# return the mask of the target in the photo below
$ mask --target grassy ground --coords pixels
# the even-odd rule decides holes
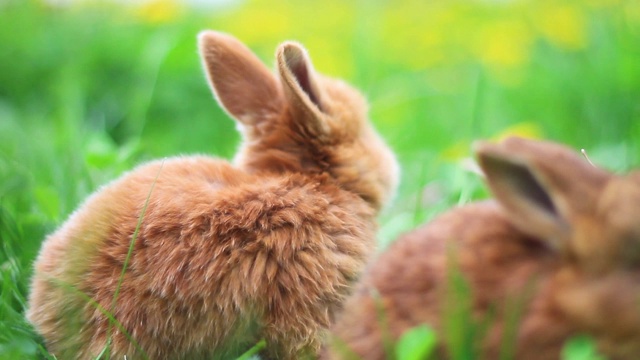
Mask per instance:
[[[381,218],[380,244],[383,248],[399,233],[410,229],[451,206],[487,195],[478,177],[464,168],[472,140],[516,134],[550,139],[586,149],[594,163],[621,172],[640,163],[640,5],[636,0],[405,1],[250,1],[222,7],[193,10],[173,1],[155,1],[143,6],[119,7],[94,2],[57,8],[36,0],[0,0],[0,291],[0,358],[33,358],[40,352],[40,342],[23,318],[32,262],[42,241],[93,190],[144,160],[182,153],[205,153],[230,158],[239,142],[233,124],[216,105],[205,82],[196,52],[195,35],[205,27],[231,32],[245,42],[270,64],[276,44],[286,39],[297,39],[306,45],[318,71],[348,80],[362,90],[370,100],[372,120],[398,155],[404,169],[400,193]]]

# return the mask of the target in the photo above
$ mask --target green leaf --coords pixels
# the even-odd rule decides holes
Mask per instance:
[[[434,351],[436,344],[436,332],[426,325],[420,325],[405,332],[398,341],[396,347],[396,360],[416,360],[427,359]]]
[[[237,360],[247,360],[251,359],[262,350],[266,347],[266,341],[263,339],[236,359]]]
[[[472,300],[473,298],[472,289],[465,277],[457,261],[454,243],[449,243],[447,253],[447,270],[446,287],[444,295],[444,305],[443,340],[451,354],[451,358],[456,360],[469,359],[474,358],[476,343],[482,336],[477,321],[473,318],[472,311]]]
[[[85,160],[88,165],[100,169],[107,168],[114,165],[118,157],[118,149],[112,140],[105,134],[101,133],[99,134],[94,134],[90,136],[86,147]]]
[[[32,356],[36,354],[37,349],[37,345],[34,340],[29,338],[23,337],[13,337],[9,343],[4,344],[0,344],[0,358],[6,359],[17,358],[23,357],[27,355]]]
[[[572,338],[567,341],[562,350],[562,354],[561,358],[564,360],[603,360],[605,359],[602,355],[598,354],[594,341],[589,337],[584,335],[580,335]]]

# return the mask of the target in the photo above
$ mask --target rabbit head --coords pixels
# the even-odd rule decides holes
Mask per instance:
[[[624,176],[613,175],[592,165],[578,154],[560,145],[517,138],[510,138],[499,144],[484,143],[477,146],[478,161],[486,176],[488,184],[497,200],[506,208],[510,219],[521,231],[544,241],[551,248],[556,250],[568,260],[588,273],[600,274],[614,269],[640,265],[640,223],[637,219],[640,214],[640,173],[634,173]]]
[[[595,167],[573,151],[555,144],[511,138],[499,144],[483,143],[477,146],[478,159],[494,195],[505,209],[511,222],[521,231],[542,241],[562,259],[556,273],[554,297],[560,308],[581,328],[596,334],[603,333],[618,340],[600,343],[601,348],[613,355],[639,354],[640,346],[626,351],[619,338],[636,338],[640,332],[640,215],[640,173],[635,172],[625,175],[615,175]]]
[[[356,193],[377,209],[390,198],[397,184],[398,166],[392,153],[375,131],[367,119],[367,106],[361,95],[342,81],[327,78],[316,73],[304,48],[296,42],[286,42],[279,46],[276,53],[277,76],[272,73],[246,46],[231,36],[217,32],[206,31],[199,34],[199,45],[204,67],[211,87],[218,101],[228,114],[235,119],[244,141],[234,162],[248,172],[287,172],[326,173],[333,177],[346,190]]]

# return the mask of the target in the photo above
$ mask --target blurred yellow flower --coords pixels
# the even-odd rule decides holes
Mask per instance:
[[[560,4],[549,2],[539,7],[538,15],[535,19],[536,25],[541,34],[551,43],[563,49],[570,50],[578,50],[586,47],[587,43],[586,25],[587,21],[584,9],[566,4]]]
[[[531,139],[542,139],[542,131],[539,125],[531,122],[520,122],[522,123],[517,123],[504,129],[489,139],[493,142],[498,142],[510,136],[514,136]],[[472,146],[472,143],[468,141],[458,141],[442,151],[440,155],[443,160],[454,161],[460,160],[468,157]]]
[[[141,4],[134,8],[135,15],[146,22],[153,23],[165,23],[170,22],[178,18],[185,10],[180,2],[176,0],[152,0]]]
[[[468,157],[470,153],[471,146],[470,142],[466,141],[459,141],[444,149],[440,154],[441,158],[446,161],[456,161]]]
[[[258,44],[263,45],[281,41],[283,36],[289,38],[293,32],[293,12],[289,2],[282,2],[275,4],[268,4],[264,2],[255,2],[250,2],[250,6],[244,6],[236,13],[231,17],[229,23],[225,24],[225,30],[237,37],[247,44],[251,47]]]
[[[496,141],[500,141],[506,138],[511,136],[515,136],[532,139],[538,139],[542,138],[542,131],[539,125],[535,123],[529,122],[521,122],[508,127],[492,137],[492,140]]]
[[[449,30],[458,26],[454,22],[457,17],[452,15],[456,10],[452,6],[422,1],[406,1],[396,3],[385,10],[381,23],[382,35],[387,51],[382,55],[389,61],[401,64],[413,70],[420,70],[451,62],[446,48],[452,41]]]
[[[505,86],[517,86],[523,81],[526,65],[530,62],[534,36],[532,31],[525,21],[515,16],[510,18],[494,19],[482,24],[471,45],[472,51],[493,78]]]
[[[522,66],[528,62],[530,57],[533,36],[530,30],[523,21],[507,19],[488,22],[480,32],[478,40],[475,46],[475,52],[483,64],[490,68],[505,68],[503,67],[516,68]]]
[[[311,58],[320,73],[349,79],[354,73],[355,65],[349,39],[351,33],[341,32],[340,28],[346,28],[354,14],[353,6],[348,3],[337,0],[329,0],[325,1],[322,12],[318,12],[317,8],[312,7],[307,3],[290,1],[276,2],[261,0],[253,0],[238,8],[233,15],[223,19],[216,18],[215,27],[233,34],[262,56],[268,64],[272,60],[274,47],[283,41],[288,40],[300,41],[308,50]],[[320,18],[332,20],[316,21]],[[340,39],[335,38],[340,35]]]

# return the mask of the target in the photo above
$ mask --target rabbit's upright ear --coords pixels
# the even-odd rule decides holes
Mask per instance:
[[[212,31],[203,31],[198,35],[200,55],[212,89],[219,102],[231,116],[246,125],[252,125],[273,114],[278,114],[283,107],[282,91],[277,79],[272,73],[245,45],[235,38],[226,34]]]
[[[515,138],[510,138],[499,144],[482,143],[476,144],[475,149],[480,165],[486,176],[486,180],[494,196],[507,209],[507,215],[520,230],[528,234],[546,241],[551,248],[565,250],[567,246],[566,242],[576,217],[593,209],[599,190],[607,179],[607,173],[593,166],[573,152],[559,145]]]
[[[285,42],[277,49],[277,65],[284,91],[285,98],[289,104],[289,108],[295,121],[312,133],[312,135],[321,136],[329,133],[330,130],[326,115],[323,111],[323,107],[322,90],[318,83],[312,64],[305,49],[299,44],[294,42]]]

